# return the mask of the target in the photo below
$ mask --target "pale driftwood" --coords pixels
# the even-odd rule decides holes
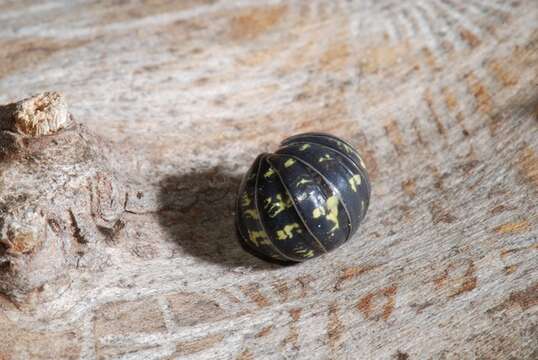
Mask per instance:
[[[115,241],[124,226],[121,216],[124,211],[127,194],[107,156],[106,146],[83,126],[76,123],[68,112],[64,97],[57,93],[44,93],[0,108],[0,194],[1,204],[0,231],[0,292],[16,303],[27,306],[34,301],[43,302],[45,293],[35,299],[36,292],[43,293],[46,285],[52,298],[57,297],[55,282],[66,279],[65,271],[73,268],[93,270],[101,269],[109,259],[101,243]]]
[[[170,358],[203,359],[534,359],[538,357],[538,127],[538,8],[533,1],[296,1],[282,2],[193,0],[113,2],[57,1],[35,4],[29,1],[0,2],[0,103],[9,103],[46,90],[63,91],[77,125],[51,134],[25,134],[41,139],[83,132],[97,151],[68,179],[97,185],[57,192],[51,172],[70,173],[68,164],[57,164],[48,152],[60,145],[37,142],[33,158],[2,157],[1,172],[2,230],[23,213],[6,216],[6,209],[17,209],[7,191],[24,195],[21,209],[57,210],[58,227],[44,218],[30,224],[43,223],[45,232],[59,231],[44,244],[64,244],[50,263],[35,263],[44,268],[40,281],[28,282],[8,277],[9,266],[1,266],[0,359],[166,359]],[[265,263],[240,250],[233,226],[233,202],[238,181],[257,153],[274,149],[282,138],[302,131],[328,131],[350,140],[364,155],[373,184],[371,208],[360,233],[335,253],[296,266],[283,268]],[[103,226],[88,199],[104,193],[94,175],[101,168],[108,175],[109,203],[111,216]],[[51,247],[32,248],[17,258],[2,231],[2,255],[23,265]],[[76,240],[70,209],[86,223],[87,244]],[[3,137],[22,132],[0,120]],[[85,144],[74,143],[63,155],[80,152]],[[12,154],[22,143],[14,142],[1,153]],[[21,175],[6,182],[6,169]]]

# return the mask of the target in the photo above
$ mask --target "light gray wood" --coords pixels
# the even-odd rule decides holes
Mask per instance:
[[[17,160],[2,160],[0,182],[2,260],[19,261],[18,279],[0,265],[0,359],[442,359],[538,359],[538,7],[534,1],[460,0],[406,1],[272,1],[162,0],[101,2],[77,1],[23,1],[0,1],[0,104],[8,104],[48,90],[62,92],[76,125],[45,136],[49,140],[67,134],[86,134],[89,140],[71,150],[75,153],[86,146],[93,155],[65,185],[50,184],[52,171],[69,172],[50,157],[34,159],[37,168]],[[290,268],[267,264],[242,251],[235,238],[233,203],[239,180],[258,152],[274,150],[284,137],[304,131],[327,131],[351,141],[363,155],[372,180],[372,199],[368,215],[356,237],[335,252]],[[57,215],[58,227],[44,221],[44,231],[59,233],[37,238],[41,245],[15,256],[6,232],[13,219],[7,192],[27,195],[24,210],[34,205]],[[97,219],[91,200],[103,194],[110,200],[106,219]],[[88,240],[77,242],[69,209],[84,223]],[[57,144],[40,142],[35,149],[51,155]],[[104,171],[108,180],[101,191],[94,173]],[[17,181],[9,177],[17,161]],[[6,120],[0,119],[0,129],[6,134]],[[91,186],[74,186],[82,179]]]

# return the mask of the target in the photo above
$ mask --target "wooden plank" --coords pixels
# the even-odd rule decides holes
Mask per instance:
[[[41,3],[0,1],[0,103],[9,103],[47,90],[63,92],[75,120],[97,136],[105,172],[116,178],[78,189],[49,188],[77,200],[103,193],[118,180],[114,204],[122,200],[120,212],[112,204],[110,222],[101,224],[108,232],[83,230],[94,225],[90,209],[102,209],[106,202],[75,201],[75,212],[59,214],[45,225],[51,234],[38,240],[56,261],[43,264],[21,250],[30,279],[16,297],[7,291],[0,298],[0,359],[169,359],[323,359],[508,358],[527,359],[538,358],[538,92],[538,9],[532,1],[437,0],[429,2],[359,1],[278,1],[156,0],[109,2],[60,0]],[[233,204],[239,180],[258,152],[274,150],[285,136],[307,131],[327,131],[351,141],[361,152],[372,177],[372,200],[368,216],[354,239],[333,253],[290,268],[267,264],[242,251],[235,238]],[[0,167],[0,203],[8,203],[7,190],[33,198],[28,178],[10,179],[5,161]],[[40,285],[38,274],[53,263],[55,276]],[[88,238],[74,244],[72,223]],[[0,212],[2,243],[6,244],[7,221]],[[46,213],[54,195],[39,203]],[[45,173],[60,168],[53,163],[41,168]],[[0,265],[2,279],[9,279],[8,269]],[[75,185],[76,173],[65,184]]]

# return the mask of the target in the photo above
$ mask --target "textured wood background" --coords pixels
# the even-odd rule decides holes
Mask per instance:
[[[4,1],[0,1],[0,104],[46,90],[63,91],[75,118],[109,142],[129,192],[123,216],[126,225],[115,244],[105,244],[107,263],[97,271],[90,266],[66,269],[63,277],[40,290],[31,304],[16,304],[0,296],[0,359],[421,359],[538,359],[538,5],[535,0],[505,1],[495,0],[227,1],[223,0],[55,1]],[[335,253],[292,267],[270,266],[242,251],[234,238],[233,201],[238,181],[258,152],[274,150],[282,138],[303,131],[327,131],[350,140],[363,153],[373,184],[371,208],[359,234]]]

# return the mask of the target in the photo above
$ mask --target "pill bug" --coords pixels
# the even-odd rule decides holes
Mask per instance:
[[[305,133],[286,138],[275,153],[263,153],[258,156],[243,178],[238,191],[236,209],[236,225],[239,241],[245,249],[254,255],[269,261],[284,263],[292,263],[301,262],[328,252],[343,244],[356,232],[368,209],[371,190],[366,168],[358,152],[346,142],[333,135],[321,133]]]

